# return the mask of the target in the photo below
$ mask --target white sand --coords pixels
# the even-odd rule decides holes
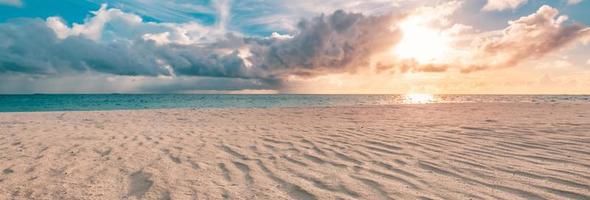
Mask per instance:
[[[511,104],[434,104],[430,105],[407,105],[380,107],[292,108],[270,109],[164,110],[89,112],[23,113],[0,113],[0,199],[273,199],[590,199],[590,105]]]

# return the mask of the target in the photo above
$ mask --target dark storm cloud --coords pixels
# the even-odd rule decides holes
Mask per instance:
[[[395,26],[395,19],[391,16],[379,16],[367,17],[360,14],[354,14],[337,11],[331,15],[324,15],[308,20],[303,21],[298,24],[298,33],[290,40],[274,40],[269,43],[260,42],[251,50],[256,56],[252,59],[253,63],[266,70],[272,71],[274,75],[293,74],[303,76],[312,76],[329,73],[346,72],[353,72],[360,68],[369,66],[369,60],[372,55],[390,48],[399,40],[401,35]]]

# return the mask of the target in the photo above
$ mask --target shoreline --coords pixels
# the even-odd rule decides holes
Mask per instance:
[[[504,105],[508,106],[515,105],[576,105],[590,105],[590,102],[436,102],[432,103],[403,103],[395,104],[373,105],[340,105],[326,106],[322,105],[316,106],[287,106],[257,107],[190,107],[168,108],[149,108],[127,109],[116,109],[94,110],[72,110],[38,111],[0,111],[0,115],[5,114],[34,113],[67,113],[90,112],[113,112],[122,111],[120,112],[129,111],[165,111],[200,110],[204,111],[211,110],[248,110],[271,109],[311,109],[334,108],[374,108],[379,107],[384,108],[402,106],[426,106],[449,105]]]

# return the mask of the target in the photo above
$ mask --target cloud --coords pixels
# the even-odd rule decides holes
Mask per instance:
[[[23,3],[22,2],[21,0],[0,0],[0,5],[6,5],[10,6],[21,7]]]
[[[173,24],[160,24],[143,22],[138,16],[121,12],[120,10],[103,8],[83,24],[75,24],[70,28],[55,18],[49,18],[46,22],[39,19],[18,19],[0,25],[0,37],[2,41],[0,45],[0,72],[27,73],[31,74],[56,75],[63,73],[78,73],[88,71],[94,71],[119,75],[170,76],[174,73],[191,75],[216,76],[238,76],[244,74],[232,72],[233,68],[224,65],[234,64],[239,66],[241,59],[232,53],[223,54],[217,53],[208,48],[206,44],[181,45],[177,43],[188,42],[194,37],[198,37],[208,32],[199,33],[200,29],[190,24],[177,25]],[[160,46],[150,40],[145,40],[141,37],[151,32],[162,33],[169,32],[171,37],[176,43]],[[207,42],[208,39],[195,38],[202,42]]]
[[[228,0],[216,0],[218,1],[214,1],[216,9],[217,9],[218,13],[217,20],[217,24],[218,28],[222,30],[222,31],[225,30],[227,24],[230,16],[230,1]]]
[[[486,5],[482,8],[482,10],[487,11],[501,11],[509,9],[515,9],[527,3],[528,0],[487,0],[487,1]]]
[[[125,13],[120,10],[116,9],[107,9],[106,4],[103,4],[99,10],[91,13],[95,16],[86,20],[84,24],[74,24],[70,29],[59,17],[49,17],[47,20],[47,26],[55,31],[56,35],[61,39],[64,39],[70,36],[81,36],[95,41],[100,40],[105,29],[105,25],[110,24],[119,24],[136,25],[142,23],[142,18],[136,15],[132,14]]]
[[[218,25],[207,27],[194,22],[177,24],[167,23],[145,22],[139,16],[103,6],[82,24],[67,25],[61,18],[51,17],[44,21],[39,19],[19,19],[0,24],[0,73],[25,74],[44,76],[59,76],[91,72],[127,76],[178,77],[187,76],[217,77],[259,80],[268,85],[281,85],[282,80],[292,75],[303,76],[315,76],[323,74],[353,72],[368,65],[370,57],[376,52],[383,51],[399,40],[400,34],[394,26],[396,18],[390,15],[370,16],[339,11],[300,22],[295,35],[291,36],[276,34],[270,37],[250,37],[226,30],[223,26]]]
[[[169,0],[165,1],[155,0],[128,1],[114,0],[88,0],[86,1],[100,5],[105,3],[117,8],[120,8],[125,11],[135,13],[139,15],[160,21],[182,23],[192,21],[197,21],[203,23],[213,23],[217,14],[216,9],[214,5],[215,1],[197,1],[175,0]]]
[[[567,0],[567,4],[570,5],[574,5],[582,2],[582,0]]]
[[[107,86],[116,87],[109,77],[126,84],[132,89],[122,91],[177,92],[196,90],[242,90],[246,89],[265,90],[281,90],[298,83],[291,80],[310,80],[323,76],[359,74],[386,74],[416,72],[429,72],[433,73],[451,71],[472,72],[482,70],[515,66],[532,58],[538,58],[590,38],[590,29],[582,25],[569,22],[567,16],[560,16],[557,10],[545,5],[535,13],[510,22],[504,30],[479,33],[470,26],[451,23],[448,19],[462,5],[458,0],[442,5],[417,9],[407,13],[365,14],[337,10],[329,14],[320,14],[300,21],[288,32],[272,32],[264,36],[249,35],[232,29],[229,1],[218,1],[219,19],[225,18],[209,25],[196,22],[179,23],[144,21],[139,15],[103,6],[80,24],[69,24],[62,18],[50,17],[45,20],[26,18],[12,20],[0,24],[0,84],[6,84],[2,90],[28,83],[27,78],[32,78],[31,84],[51,85],[72,83],[57,81],[61,78],[72,80],[84,80],[84,76],[100,76],[89,81],[108,82]],[[422,63],[412,59],[404,59],[392,52],[403,36],[400,26],[404,20],[419,19],[418,25],[431,28],[449,39],[449,50],[440,61]],[[41,79],[53,80],[57,84],[51,84]],[[6,77],[20,77],[17,81]],[[38,91],[32,87],[26,91]],[[92,89],[90,84],[84,88]]]
[[[261,68],[271,72],[273,76],[293,75],[306,76],[314,76],[328,73],[353,72],[360,68],[370,66],[370,57],[374,54],[385,51],[399,41],[401,34],[393,25],[396,19],[388,15],[368,17],[361,14],[352,14],[341,11],[337,11],[330,15],[324,15],[308,20],[301,21],[298,26],[298,33],[289,40],[255,40],[254,44],[249,42],[252,55],[261,55],[250,59],[253,63]]]
[[[473,51],[477,52],[471,59],[476,60],[475,64],[463,69],[463,72],[468,72],[492,68],[512,67],[530,58],[537,58],[583,41],[586,38],[590,36],[590,28],[580,24],[573,23],[567,23],[568,17],[559,14],[558,10],[549,6],[544,5],[535,13],[510,22],[508,27],[506,28],[497,36],[483,37],[478,38],[474,43],[476,47]]]
[[[293,36],[286,34],[282,34],[275,32],[274,31],[271,35],[271,38],[274,39],[279,40],[283,40],[292,39],[293,37]]]
[[[347,12],[360,13],[364,15],[385,15],[400,9],[403,5],[414,4],[419,1],[407,0],[373,0],[369,1],[365,0],[325,0],[321,1],[313,0],[306,0],[290,1],[287,3],[281,1],[239,0],[241,1],[233,1],[232,12],[232,16],[233,24],[245,31],[250,31],[255,28],[256,31],[271,32],[279,31],[280,32],[296,31],[298,20],[322,14],[332,13],[338,10],[342,10]]]
[[[312,17],[324,13],[332,13],[337,10],[343,10],[349,12],[361,13],[367,15],[378,15],[387,14],[393,10],[407,4],[414,4],[415,0],[373,0],[369,1],[361,0],[326,0],[322,1],[310,0],[305,0],[291,1],[287,3],[279,1],[241,0],[237,1],[225,0],[192,1],[188,0],[169,0],[165,1],[157,0],[127,1],[115,0],[86,0],[96,4],[107,3],[112,6],[121,9],[126,12],[132,12],[144,17],[162,22],[186,23],[193,21],[208,25],[220,24],[226,24],[235,31],[262,36],[267,35],[273,32],[283,32],[294,31],[299,20]]]

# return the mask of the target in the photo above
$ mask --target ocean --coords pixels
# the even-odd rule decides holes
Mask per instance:
[[[348,106],[411,104],[438,103],[463,103],[496,102],[506,103],[515,102],[546,103],[590,103],[590,95],[432,95],[426,94],[394,95],[312,95],[284,94],[260,95],[206,94],[37,94],[33,95],[0,95],[0,112],[30,112],[53,111],[78,111],[111,110],[154,109],[179,108],[256,108],[289,107]]]

